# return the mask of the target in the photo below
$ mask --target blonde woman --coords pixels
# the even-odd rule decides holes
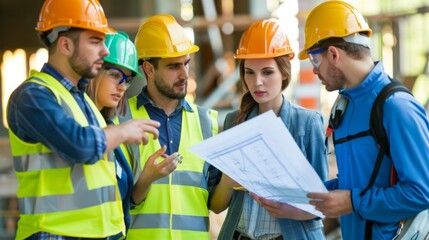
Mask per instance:
[[[104,63],[101,71],[95,78],[91,80],[88,86],[87,92],[109,125],[113,123],[113,119],[117,116],[124,116],[127,112],[126,105],[127,99],[125,95],[127,89],[131,84],[135,76],[141,76],[138,70],[136,49],[126,33],[120,32],[116,34],[110,34],[106,36],[105,44],[109,50],[110,54],[104,58]],[[113,151],[115,156],[116,170],[116,175],[121,196],[124,214],[124,219],[127,230],[130,223],[130,215],[129,211],[132,204],[137,204],[132,199],[141,199],[139,189],[140,183],[146,181],[146,178],[157,179],[163,177],[165,169],[175,169],[179,161],[176,159],[177,153],[170,156],[165,155],[165,147],[161,148],[150,156],[149,160],[150,164],[142,172],[136,171],[135,167],[131,167],[138,161],[133,160],[123,144],[122,145]],[[154,162],[159,158],[164,158],[164,161],[157,164]]]

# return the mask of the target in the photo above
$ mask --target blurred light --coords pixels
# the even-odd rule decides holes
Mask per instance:
[[[190,21],[194,17],[194,13],[193,9],[192,0],[181,0],[180,3],[181,4],[180,8],[180,12],[181,18],[185,21]]]
[[[3,58],[1,62],[1,77],[2,101],[3,125],[8,128],[6,117],[6,109],[9,97],[14,90],[27,78],[28,74],[26,54],[25,50],[21,49],[17,49],[13,52],[8,50],[3,54]],[[34,53],[29,57],[29,65],[30,69],[34,69],[39,71],[42,67],[44,63],[48,61],[48,50],[44,48],[40,48]]]
[[[222,12],[224,16],[230,16],[234,15],[234,5],[233,0],[222,0],[221,3],[222,8]]]
[[[283,18],[288,18],[293,17],[297,15],[299,11],[298,2],[297,0],[285,0],[284,2],[277,6],[279,7],[275,9],[273,9],[272,17]]]
[[[384,33],[382,38],[383,40],[383,44],[388,47],[394,47],[396,44],[396,39],[394,35],[390,32],[386,32],[388,33]]]
[[[186,101],[191,102],[189,103],[194,103],[196,96],[197,82],[196,84],[195,78],[191,77],[189,77],[187,81],[187,93],[185,97]]]
[[[8,128],[6,117],[6,110],[9,97],[14,90],[25,80],[27,76],[26,55],[25,51],[22,49],[17,49],[13,52],[8,50],[3,54],[3,58],[1,66],[2,92],[2,103],[3,123],[4,127]]]
[[[267,0],[266,3],[267,9],[270,13],[271,12],[278,8],[279,6],[279,1],[277,0]]]
[[[195,43],[195,36],[194,31],[192,27],[184,27],[184,29],[186,33],[186,34],[191,42]]]
[[[36,53],[31,54],[29,60],[29,67],[30,69],[34,69],[38,71],[40,71],[44,64],[45,63],[48,61],[48,50],[44,48],[41,48],[37,50]]]
[[[189,77],[187,81],[187,90],[189,93],[193,93],[195,92],[197,88],[197,84],[194,78]]]
[[[222,27],[222,32],[227,35],[229,35],[233,33],[234,29],[234,25],[232,23],[228,22],[227,22],[223,24]]]

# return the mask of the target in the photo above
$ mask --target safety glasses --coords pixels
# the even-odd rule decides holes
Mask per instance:
[[[321,48],[311,51],[307,51],[309,58],[310,61],[314,67],[315,68],[319,68],[320,65],[323,59],[322,55],[320,54],[326,50],[328,49],[326,48]]]
[[[319,48],[315,50],[311,51],[308,51],[307,53],[309,57],[310,61],[314,67],[315,68],[319,68],[323,59],[322,55],[320,54],[322,53],[328,49],[327,47],[323,48]],[[348,47],[344,45],[338,44],[333,44],[335,45],[330,45],[338,48],[339,48],[345,51],[348,51]]]
[[[111,79],[115,81],[118,85],[118,86],[124,83],[127,89],[131,84],[131,83],[134,78],[134,76],[132,75],[127,75],[119,68],[107,66],[103,67],[106,71],[106,76]]]

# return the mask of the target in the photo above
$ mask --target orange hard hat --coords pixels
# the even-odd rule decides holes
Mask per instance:
[[[290,60],[294,58],[294,52],[290,45],[290,43],[285,30],[278,20],[272,19],[266,19],[268,20],[263,20],[253,23],[243,34],[240,41],[238,48],[234,57],[237,59],[248,59],[267,58],[271,58],[279,56],[288,55]]]
[[[327,1],[320,4],[312,10],[307,18],[305,25],[305,40],[304,49],[299,54],[299,59],[303,60],[308,58],[307,51],[320,41],[332,37],[343,37],[341,38],[349,37],[354,40],[350,40],[344,39],[348,42],[352,42],[363,45],[368,45],[369,39],[372,33],[372,32],[361,13],[357,11],[357,9],[351,5],[343,1],[337,0],[330,0],[332,1]],[[358,33],[364,33],[367,37],[367,39]]]
[[[68,1],[60,0],[46,0],[42,7],[37,25],[36,30],[40,32],[44,32],[57,27],[72,27],[85,29],[103,33],[116,33],[116,31],[108,26],[104,12],[101,5],[98,0],[66,0]]]

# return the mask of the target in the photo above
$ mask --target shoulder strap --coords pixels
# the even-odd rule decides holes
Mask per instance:
[[[392,82],[385,86],[378,95],[372,107],[370,118],[370,129],[371,133],[379,147],[380,151],[379,151],[371,177],[369,182],[366,188],[361,192],[361,196],[367,192],[373,185],[378,174],[381,164],[383,157],[386,154],[390,159],[390,154],[389,141],[386,134],[383,124],[383,106],[386,99],[394,93],[399,91],[406,92],[410,94],[410,92],[402,83],[395,79],[391,79]]]
[[[383,125],[383,106],[386,99],[394,93],[400,91],[404,92],[411,93],[401,82],[395,79],[391,79],[391,83],[385,86],[378,95],[372,107],[370,118],[370,130],[371,134],[375,140],[379,147],[379,151],[370,180],[367,186],[360,194],[361,196],[365,194],[373,185],[380,169],[383,158],[385,154],[391,159],[390,152],[389,140]],[[365,227],[365,239],[372,239],[372,225],[373,221],[367,219]],[[395,171],[393,164],[392,167],[392,176],[394,175]]]
[[[383,106],[386,99],[394,93],[402,91],[411,94],[411,92],[399,81],[395,79],[391,79],[392,82],[385,86],[379,94],[376,99],[373,105],[370,118],[370,130],[376,142],[382,147],[386,149],[386,154],[390,157],[389,141],[388,141],[385,130],[383,126]]]

